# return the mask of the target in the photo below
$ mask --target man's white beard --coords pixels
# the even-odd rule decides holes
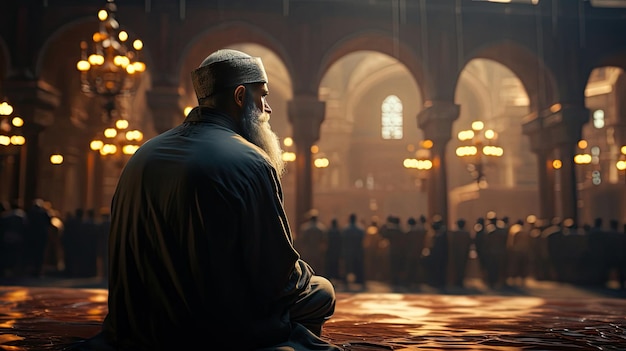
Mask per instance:
[[[247,140],[256,145],[266,152],[272,165],[275,169],[280,178],[285,172],[285,165],[282,156],[282,150],[278,136],[272,130],[269,122],[270,116],[262,110],[256,107],[251,97],[246,96],[246,100],[242,118],[243,130],[243,135]]]

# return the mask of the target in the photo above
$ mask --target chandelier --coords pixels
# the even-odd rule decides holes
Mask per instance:
[[[93,139],[90,143],[90,148],[95,151],[98,151],[102,156],[113,155],[117,154],[118,149],[125,155],[132,155],[138,149],[143,138],[143,133],[139,130],[130,130],[128,121],[124,119],[120,119],[115,122],[115,127],[106,128],[100,137]]]
[[[81,73],[81,90],[88,95],[95,95],[104,97],[106,101],[105,106],[108,119],[111,120],[111,114],[115,107],[115,100],[117,96],[132,94],[137,89],[139,75],[146,70],[145,63],[140,61],[139,53],[143,47],[142,41],[138,39],[134,40],[131,47],[128,46],[129,34],[121,28],[115,17],[117,7],[113,0],[107,0],[106,6],[98,12],[99,30],[93,34],[90,45],[85,41],[81,41],[81,58],[77,63],[77,68]]]
[[[488,158],[497,158],[503,156],[503,148],[497,145],[496,142],[498,135],[493,129],[484,129],[484,122],[480,121],[474,121],[471,125],[471,129],[467,130],[463,130],[459,132],[457,138],[463,144],[456,148],[456,155],[468,161],[467,169],[480,187],[486,187],[486,183],[485,166],[489,163]]]
[[[5,100],[0,103],[0,145],[9,147],[11,145],[19,146],[24,145],[26,141],[25,137],[21,133],[21,128],[25,121],[20,117],[13,114],[13,107]]]

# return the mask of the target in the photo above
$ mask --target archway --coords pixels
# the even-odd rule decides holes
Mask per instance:
[[[490,211],[496,211],[499,217],[505,216],[522,219],[534,212],[537,196],[537,166],[526,137],[522,132],[522,119],[529,114],[530,101],[521,79],[512,71],[504,65],[492,60],[482,59],[474,59],[466,65],[460,76],[454,101],[461,106],[460,116],[453,125],[453,138],[447,150],[449,173],[448,183],[450,188],[450,221],[454,222],[459,218],[464,218],[470,223]],[[484,122],[484,130],[490,129],[496,132],[497,138],[494,145],[504,148],[503,157],[483,156],[478,160],[457,156],[455,148],[465,144],[456,137],[460,131],[471,129],[472,122],[478,120]],[[480,167],[485,179],[476,179],[475,169]],[[483,143],[489,142],[476,130],[477,137],[483,138]],[[467,169],[474,170],[473,175]]]
[[[411,155],[407,147],[415,148],[422,139],[422,132],[417,128],[416,117],[423,104],[420,90],[406,67],[395,58],[378,52],[360,50],[347,54],[336,61],[329,68],[321,81],[319,93],[320,99],[326,102],[326,116],[321,128],[321,135],[318,144],[320,152],[330,160],[326,169],[314,169],[315,175],[314,179],[315,207],[320,210],[320,217],[328,221],[333,217],[345,223],[350,213],[356,213],[365,225],[378,218],[384,218],[392,214],[405,220],[410,216],[416,217],[426,212],[426,196],[415,184],[415,175],[403,167],[403,160]],[[391,96],[397,100],[401,109],[401,132],[396,139],[385,139],[381,132],[383,102]]]

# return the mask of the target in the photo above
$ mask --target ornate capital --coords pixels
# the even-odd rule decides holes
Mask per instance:
[[[451,138],[452,124],[459,116],[460,110],[460,106],[452,102],[444,101],[427,101],[425,104],[425,108],[417,115],[417,123],[420,129],[422,129],[426,138],[432,140],[437,145],[445,145]]]
[[[302,95],[295,97],[288,102],[288,116],[293,128],[294,135],[293,136],[296,142],[303,141],[311,144],[318,140],[320,135],[320,130],[321,124],[324,120],[325,116],[325,102],[318,100],[316,96]]]

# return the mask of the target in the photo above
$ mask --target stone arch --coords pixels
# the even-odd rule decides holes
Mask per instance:
[[[465,64],[476,58],[481,58],[493,60],[505,66],[513,72],[522,82],[529,97],[531,111],[537,111],[545,109],[559,99],[557,85],[554,75],[540,57],[539,57],[531,50],[518,43],[508,40],[505,40],[478,48],[466,56]]]
[[[473,60],[467,63],[465,69],[460,72],[455,91],[455,103],[460,105],[459,96],[459,90],[461,86],[468,88],[474,98],[476,103],[481,111],[487,111],[491,114],[492,113],[490,103],[491,98],[488,93],[489,87],[477,76],[477,72],[467,69]],[[461,107],[461,116],[465,113],[463,107]]]
[[[404,73],[405,66],[400,61],[398,65],[388,64],[383,67],[370,67],[369,72],[365,66],[361,74],[353,75],[347,85],[346,90],[352,92],[346,101],[346,119],[350,122],[354,122],[355,118],[352,114],[355,106],[363,97],[366,91],[370,90],[379,83],[388,80],[390,76],[392,76]],[[421,95],[414,98],[419,101],[419,104],[413,104],[421,108],[423,102],[423,98]],[[409,99],[405,96],[400,100],[403,100],[403,104],[407,107]],[[419,94],[421,94],[419,87],[415,81],[415,84]],[[377,52],[372,53],[379,55],[385,55]],[[416,124],[412,124],[413,128],[417,128]]]
[[[466,63],[459,76],[454,101],[462,107],[459,118],[454,122],[451,145],[447,151],[449,171],[448,185],[450,186],[449,206],[451,218],[460,216],[468,218],[484,216],[487,211],[498,209],[507,215],[519,213],[524,207],[534,201],[537,193],[536,189],[532,184],[536,183],[536,160],[530,151],[528,143],[522,132],[522,118],[529,114],[530,102],[527,89],[518,73],[502,62],[490,58],[476,57]],[[456,156],[456,147],[465,144],[457,139],[458,131],[470,129],[473,120],[485,121],[485,129],[493,129],[499,136],[496,144],[505,150],[503,156],[496,159],[483,158],[479,161],[487,180],[479,191],[466,167],[475,162]],[[510,191],[519,201],[511,202],[492,196],[495,191]]]
[[[233,21],[216,26],[200,33],[190,40],[179,57],[179,61],[177,65],[181,86],[185,92],[193,94],[193,89],[189,74],[194,69],[202,62],[207,55],[216,50],[224,47],[247,43],[257,44],[272,52],[278,57],[286,67],[289,77],[293,77],[294,68],[287,50],[279,41],[260,27],[241,21]]]
[[[421,61],[413,49],[409,45],[401,42],[397,45],[393,37],[385,33],[374,31],[362,31],[340,40],[334,45],[324,52],[319,66],[319,70],[311,83],[312,87],[317,87],[331,66],[336,62],[342,58],[353,52],[360,51],[375,51],[393,57],[406,67],[416,81],[422,97],[425,96],[424,87],[430,85],[427,74],[421,64]]]
[[[423,138],[417,126],[415,117],[423,105],[420,89],[407,67],[393,56],[382,52],[365,49],[348,52],[328,67],[320,83],[320,99],[326,102],[326,115],[321,127],[319,146],[331,161],[331,166],[325,170],[324,177],[319,183],[325,189],[332,188],[332,192],[322,190],[316,197],[316,206],[327,213],[333,213],[340,217],[347,217],[350,210],[366,214],[373,210],[368,206],[375,197],[378,210],[373,211],[382,216],[392,212],[407,217],[412,209],[425,207],[419,203],[419,197],[412,197],[404,203],[397,199],[406,197],[406,190],[415,191],[415,187],[402,165],[402,160],[408,157],[407,144],[415,145]],[[398,140],[383,140],[381,136],[381,106],[383,99],[392,94],[398,96],[403,103],[403,138]],[[372,189],[376,194],[369,198],[367,187],[368,179],[373,180]]]

